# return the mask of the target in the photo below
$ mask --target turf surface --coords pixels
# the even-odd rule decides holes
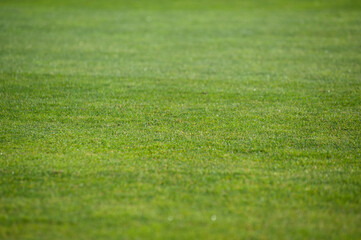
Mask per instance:
[[[359,239],[361,235],[361,66],[361,1],[281,1],[189,1],[145,1],[11,1],[1,0],[0,8],[0,239],[303,239]]]

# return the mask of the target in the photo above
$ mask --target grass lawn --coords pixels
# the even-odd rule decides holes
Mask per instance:
[[[361,2],[356,0],[295,0],[253,1],[183,0],[92,1],[1,0],[0,8],[0,239],[208,239],[361,239]]]

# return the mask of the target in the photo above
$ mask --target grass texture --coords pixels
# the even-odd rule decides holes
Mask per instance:
[[[0,8],[0,239],[261,239],[360,239],[361,235],[361,8],[360,1],[323,0],[283,1],[181,0],[95,1],[49,1],[1,0]]]

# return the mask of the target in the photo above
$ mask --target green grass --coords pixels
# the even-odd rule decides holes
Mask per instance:
[[[281,1],[189,1],[140,0],[136,1],[2,1],[0,7],[0,239],[361,239],[361,5],[360,1]]]

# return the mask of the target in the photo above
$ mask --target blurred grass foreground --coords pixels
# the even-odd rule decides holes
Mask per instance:
[[[254,1],[178,0],[90,1],[0,0],[0,239],[283,239],[361,239],[361,205],[361,2],[357,0],[294,0]]]

